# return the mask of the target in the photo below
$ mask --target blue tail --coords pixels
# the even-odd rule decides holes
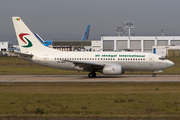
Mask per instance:
[[[83,34],[82,41],[84,41],[88,40],[89,36],[90,29],[90,25],[87,25],[87,27],[85,33]]]

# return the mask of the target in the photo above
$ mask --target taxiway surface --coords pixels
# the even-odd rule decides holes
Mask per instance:
[[[125,75],[111,76],[99,75],[95,78],[88,78],[87,75],[0,75],[0,83],[4,83],[23,82],[180,82],[180,75],[158,75],[155,77],[150,76],[152,75]]]

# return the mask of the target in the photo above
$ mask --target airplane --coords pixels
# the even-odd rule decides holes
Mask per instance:
[[[48,47],[51,45],[52,45],[52,40],[44,41],[37,33],[33,34],[39,39],[42,44]],[[87,27],[83,35],[81,40],[83,41],[87,41],[89,37],[90,27],[90,25],[87,25]]]
[[[96,77],[96,72],[99,72],[104,74],[105,75],[120,75],[124,73],[124,71],[151,71],[153,72],[152,76],[156,78],[156,73],[161,72],[163,70],[173,66],[174,64],[173,62],[159,55],[150,53],[134,52],[102,52],[104,51],[98,52],[89,52],[85,51],[81,52],[67,51],[61,51],[47,47],[46,47],[40,43],[40,42],[22,20],[20,17],[12,17],[12,19],[14,26],[16,35],[19,45],[20,49],[20,53],[18,52],[13,52],[21,59],[37,64],[48,67],[65,70],[80,71],[86,71],[90,72],[87,77],[91,78]]]

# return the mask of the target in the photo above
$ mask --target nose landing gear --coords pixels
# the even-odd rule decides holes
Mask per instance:
[[[156,77],[156,73],[160,73],[164,71],[161,70],[157,70],[159,71],[154,71],[154,74],[153,72],[152,77]]]
[[[153,72],[152,77],[156,77],[156,74],[154,73]]]

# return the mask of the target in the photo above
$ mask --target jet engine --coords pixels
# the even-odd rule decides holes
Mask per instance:
[[[103,70],[103,74],[106,75],[120,75],[124,73],[122,70],[122,67],[119,65],[108,65],[104,66]]]

